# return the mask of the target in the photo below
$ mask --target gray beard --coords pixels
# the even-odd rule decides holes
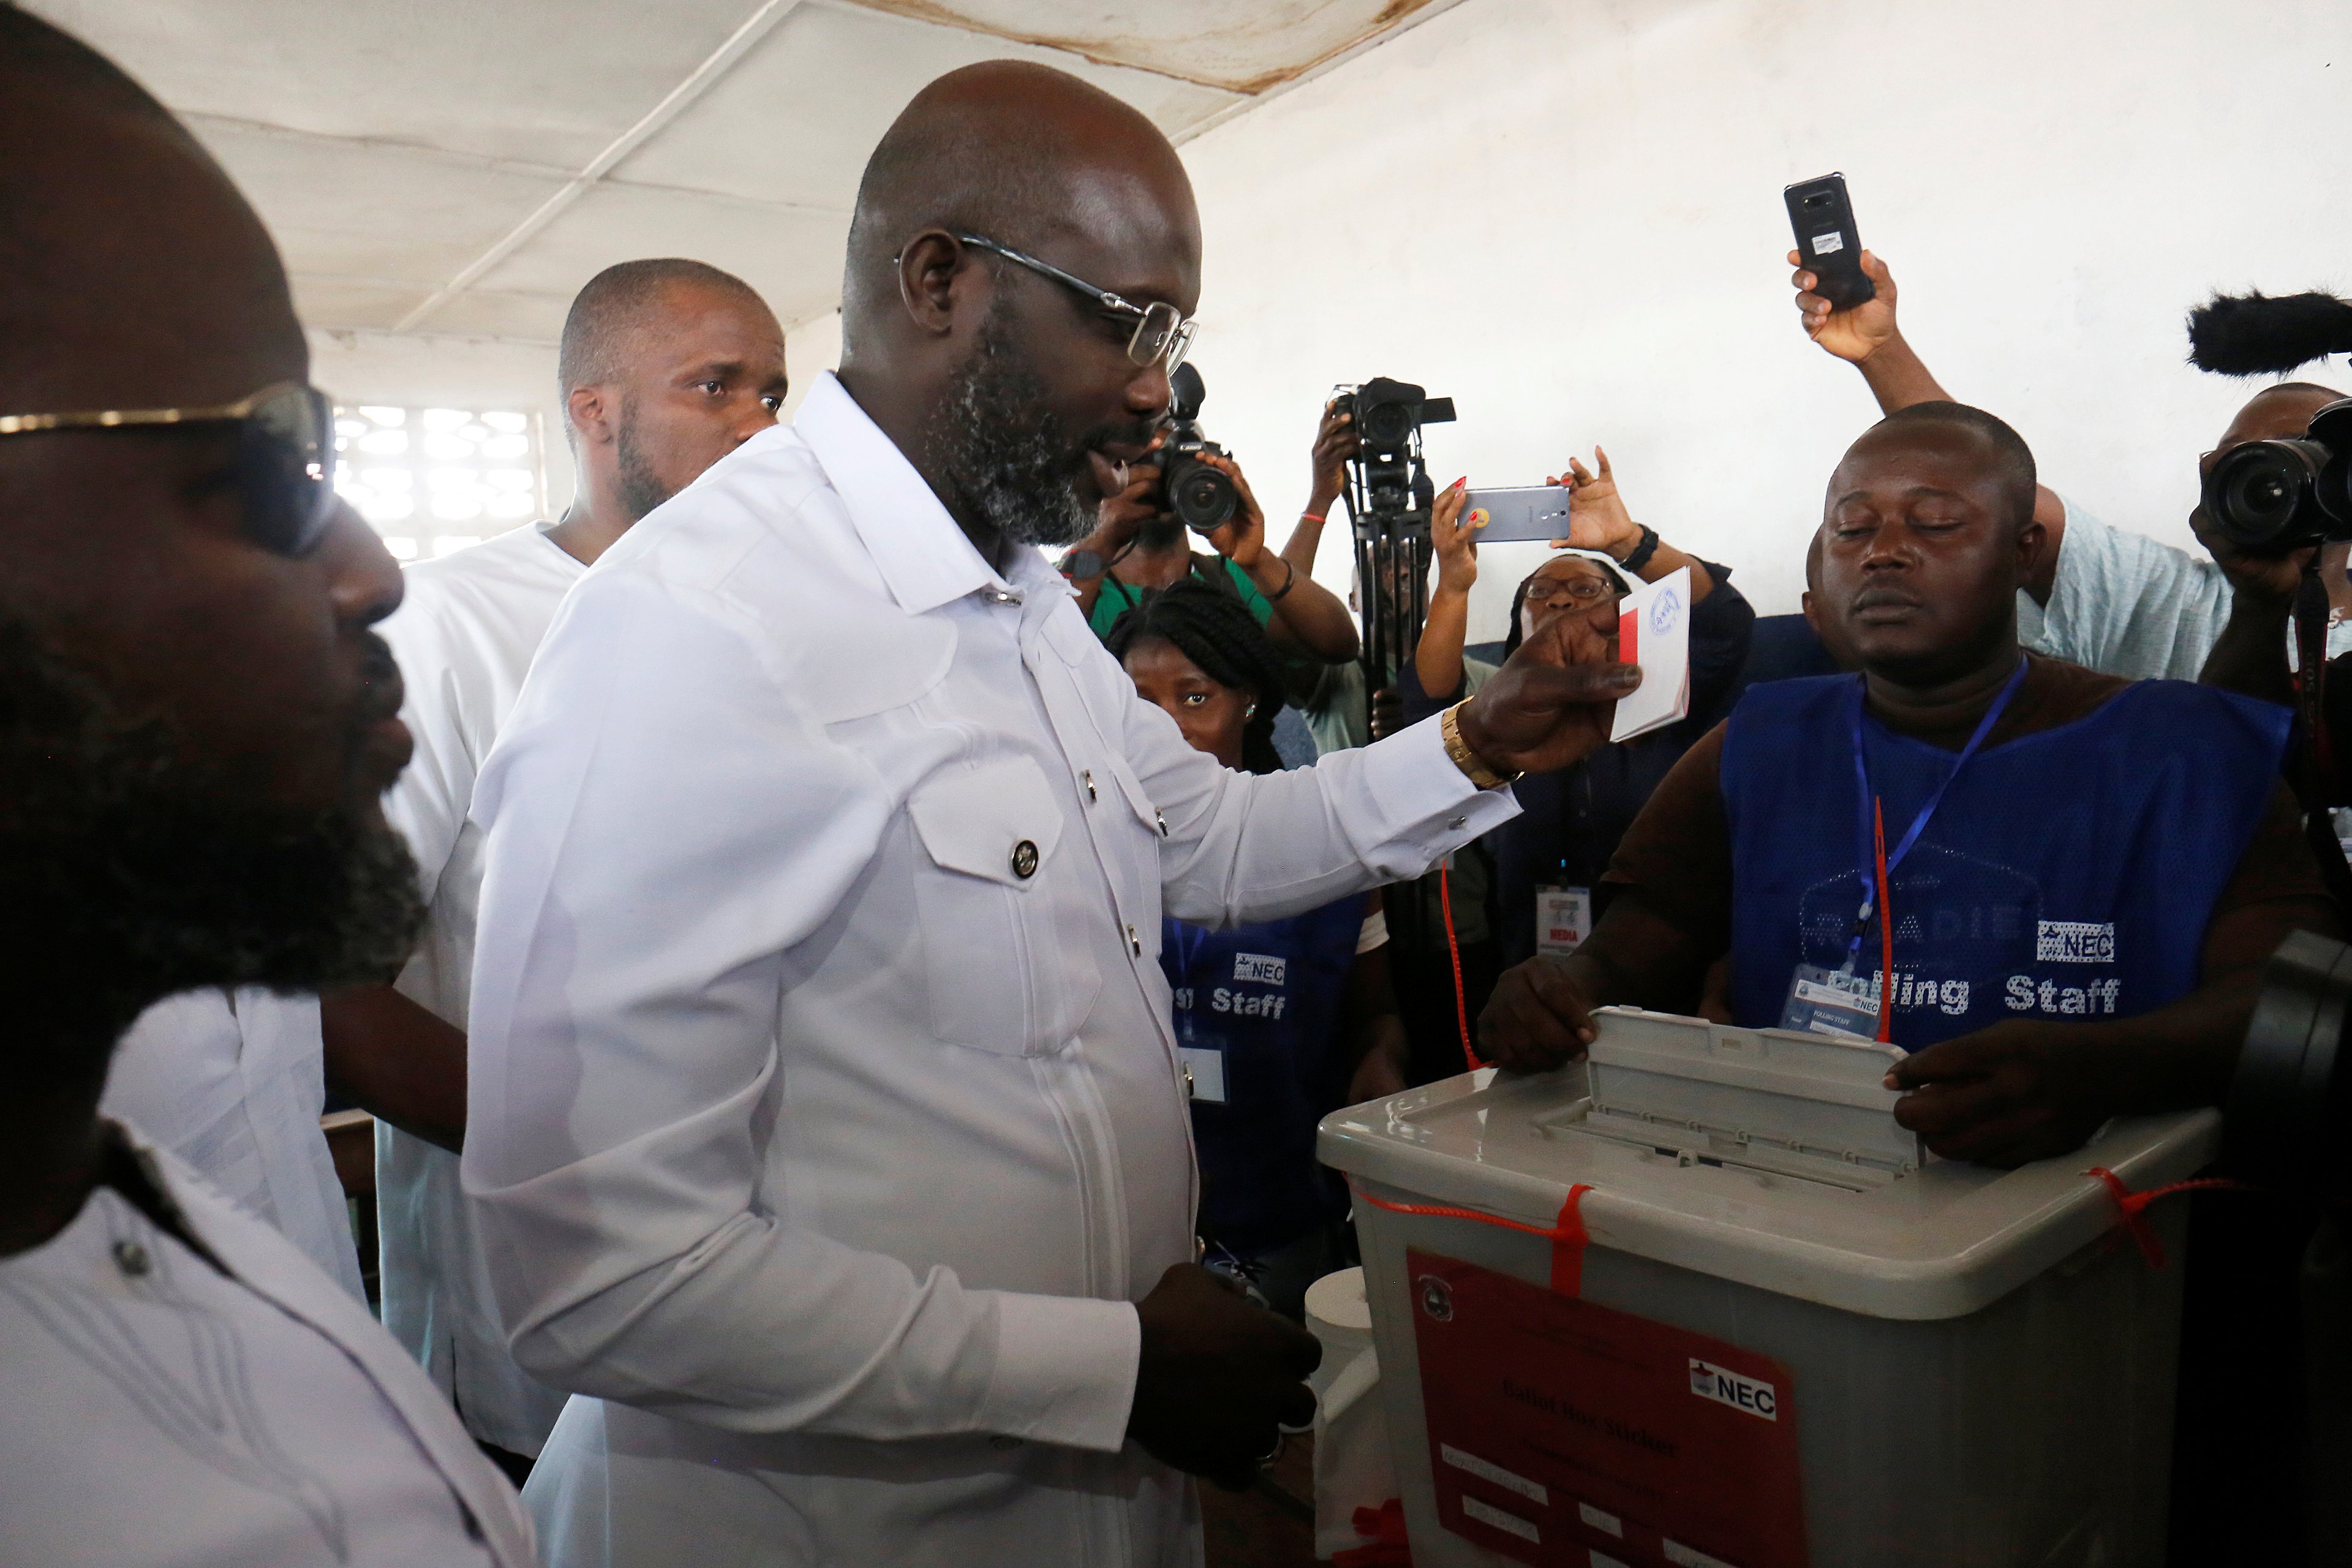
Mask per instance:
[[[1009,310],[1002,296],[977,334],[974,349],[956,372],[936,417],[933,441],[947,477],[966,503],[1007,542],[1054,548],[1073,544],[1093,531],[1096,509],[1080,499],[1077,484],[1091,473],[1087,455],[1092,441],[1072,442],[1060,420],[1045,407],[1046,386],[1013,338]]]
[[[299,811],[270,804],[256,783],[189,758],[174,730],[162,721],[125,719],[98,684],[48,653],[23,622],[0,615],[0,981],[14,1010],[0,1071],[46,1077],[100,1068],[117,1035],[154,1000],[194,986],[257,984],[302,992],[392,978],[407,959],[424,918],[414,863],[400,835],[350,805]]]

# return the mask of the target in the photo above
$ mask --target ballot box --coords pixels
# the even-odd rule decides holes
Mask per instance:
[[[1884,1079],[1894,1047],[1612,1008],[1586,1063],[1528,1079],[1477,1072],[1333,1113],[1320,1126],[1319,1156],[1351,1182],[1390,1436],[1418,1568],[1512,1563],[1585,1568],[1994,1568],[2151,1564],[2162,1562],[2186,1204],[2157,1203],[2140,1217],[2156,1234],[2126,1239],[2115,1192],[2085,1172],[2103,1166],[2134,1192],[2190,1177],[2219,1146],[2213,1112],[2118,1120],[2077,1153],[2008,1173],[1936,1159],[1894,1121]],[[2138,1240],[2162,1244],[2166,1265],[2153,1268]]]

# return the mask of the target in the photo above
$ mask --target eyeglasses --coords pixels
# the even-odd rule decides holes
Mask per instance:
[[[1137,324],[1127,348],[1129,359],[1141,367],[1165,358],[1165,370],[1171,374],[1183,362],[1193,337],[1198,318],[1184,319],[1173,306],[1160,301],[1141,307],[1044,261],[982,237],[967,233],[955,236],[959,242],[984,249],[1033,270],[1089,298],[1105,310],[1136,319]]]
[[[332,442],[332,405],[323,393],[303,383],[276,384],[236,403],[217,406],[110,410],[71,413],[0,415],[0,437],[76,429],[130,429],[227,422],[239,426],[236,467],[247,537],[262,547],[291,558],[306,555],[318,544],[333,515],[335,456]]]
[[[1619,591],[1599,575],[1580,574],[1573,576],[1549,575],[1539,573],[1526,579],[1523,603],[1529,605],[1547,605],[1562,599],[1577,604],[1588,605],[1620,596]]]

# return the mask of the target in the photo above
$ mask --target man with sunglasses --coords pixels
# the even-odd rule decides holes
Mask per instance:
[[[1293,913],[1408,874],[1511,813],[1504,770],[1563,764],[1595,745],[1633,679],[1595,639],[1539,638],[1449,718],[1303,771],[1244,776],[1192,749],[1101,647],[1042,547],[1074,543],[1161,425],[1200,280],[1199,224],[1181,160],[1149,120],[1094,87],[1035,65],[998,62],[957,71],[919,92],[872,154],[849,235],[841,372],[818,377],[792,427],[756,436],[606,554],[559,616],[475,793],[488,848],[472,995],[466,1177],[519,1362],[572,1393],[528,1489],[551,1562],[1015,1565],[1198,1562],[1191,1471],[1240,1486],[1310,1414],[1314,1342],[1196,1267],[1187,1091],[1157,948],[1162,913],[1220,926]]]
[[[471,1433],[520,1485],[560,1412],[564,1396],[522,1373],[510,1356],[458,1173],[467,999],[481,874],[481,831],[469,814],[476,777],[566,594],[606,548],[719,459],[774,423],[787,388],[783,332],[764,300],[740,279],[696,260],[651,258],[604,268],[573,299],[562,332],[557,369],[577,479],[575,500],[560,521],[519,528],[478,546],[408,568],[406,600],[383,629],[407,679],[404,715],[417,752],[385,805],[415,856],[428,913],[422,942],[396,985],[353,988],[322,1001],[330,1056],[400,1064],[451,1079],[455,1125],[378,1126],[383,1318],[452,1398]]]
[[[423,1375],[366,1313],[270,1226],[239,1210],[139,1131],[97,1113],[116,1037],[162,996],[208,984],[313,989],[390,973],[406,954],[417,923],[413,867],[378,802],[407,755],[397,670],[372,626],[399,602],[397,570],[370,531],[332,497],[329,408],[304,382],[307,350],[269,238],[219,169],[153,100],[82,45],[0,4],[0,954],[11,1005],[0,1076],[0,1556],[24,1564],[529,1563],[531,1551],[517,1500]]]

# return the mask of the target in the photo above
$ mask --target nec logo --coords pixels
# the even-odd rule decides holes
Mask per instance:
[[[2116,931],[2115,924],[2042,921],[2038,923],[2036,960],[2047,963],[2111,963],[2116,961]]]
[[[1688,1359],[1691,1394],[1777,1422],[1777,1397],[1774,1386],[1696,1358]]]
[[[1286,985],[1286,959],[1283,957],[1236,952],[1233,979],[1238,982],[1247,982],[1280,986]]]

